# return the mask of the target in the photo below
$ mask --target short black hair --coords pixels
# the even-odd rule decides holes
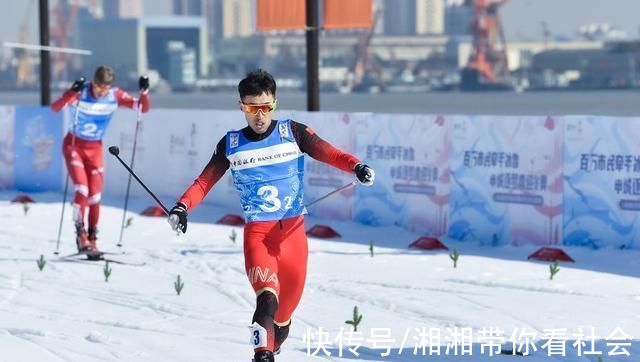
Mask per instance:
[[[241,99],[247,96],[258,96],[264,93],[271,94],[275,99],[276,95],[276,83],[272,75],[263,69],[257,69],[248,73],[245,78],[241,80],[238,86],[238,89]]]
[[[97,66],[94,76],[94,81],[99,84],[106,85],[112,85],[115,79],[115,75],[112,68],[108,66],[104,65]]]

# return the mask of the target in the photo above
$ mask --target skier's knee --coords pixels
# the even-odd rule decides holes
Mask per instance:
[[[253,320],[255,322],[257,322],[264,326],[263,322],[268,322],[264,319],[268,319],[272,321],[278,306],[278,302],[277,297],[273,293],[269,291],[265,291],[257,297],[257,301],[256,308]]]

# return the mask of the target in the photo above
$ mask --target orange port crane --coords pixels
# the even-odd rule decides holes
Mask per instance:
[[[377,62],[374,55],[370,53],[370,47],[375,28],[381,15],[381,9],[376,9],[373,14],[372,22],[370,28],[365,31],[358,40],[356,47],[356,55],[353,61],[350,71],[352,77],[352,81],[347,81],[350,90],[361,91],[368,87],[366,83],[365,78],[368,72],[371,71],[375,72],[377,80],[377,85],[380,92],[384,89],[384,84],[382,70],[380,66]]]
[[[20,49],[16,51],[17,59],[18,59],[16,81],[16,87],[21,88],[36,85],[36,78],[27,49]],[[27,6],[27,9],[23,19],[20,25],[19,38],[19,42],[26,45],[29,41],[29,35],[28,31],[34,6],[35,0],[30,0]]]
[[[64,48],[70,47],[70,32],[75,24],[79,5],[79,0],[60,0],[57,5],[52,11],[55,20],[51,28],[50,33],[51,39],[56,46]],[[52,70],[55,80],[63,80],[68,78],[69,61],[70,57],[69,54],[62,52],[53,52]]]
[[[462,81],[461,86],[463,90],[506,89],[512,89],[508,65],[506,41],[498,11],[499,7],[505,4],[507,0],[466,0],[465,5],[473,7],[473,16],[471,27],[473,38],[473,49],[468,63],[462,72]]]

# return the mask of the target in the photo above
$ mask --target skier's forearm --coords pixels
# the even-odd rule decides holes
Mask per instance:
[[[135,108],[135,98],[130,95],[125,91],[123,91],[123,90],[119,88],[115,90],[115,95],[118,106],[121,107],[131,108],[131,109]]]
[[[206,169],[193,183],[180,198],[177,202],[184,204],[189,212],[193,210],[206,196],[212,188],[222,176],[222,174],[220,174],[209,172]]]
[[[150,108],[150,98],[147,90],[146,92],[142,92],[138,101],[141,107],[141,112],[144,113],[148,112]]]
[[[218,143],[211,159],[200,175],[180,198],[178,202],[183,203],[187,208],[187,210],[192,210],[203,200],[212,188],[222,177],[230,165],[225,153],[226,137],[223,137]]]
[[[318,161],[326,163],[343,171],[353,173],[353,168],[361,161],[354,156],[338,149],[334,147],[328,142],[324,140],[310,128],[301,123],[292,120],[291,127],[294,135],[301,151],[307,154]]]
[[[51,104],[51,108],[54,112],[58,112],[64,108],[79,97],[79,93],[72,90],[68,90],[63,93],[63,95]]]
[[[136,109],[138,107],[138,103],[141,107],[141,112],[144,113],[148,112],[150,108],[150,99],[148,91],[140,94],[140,98],[137,99],[121,89],[116,89],[116,97],[118,104],[118,106],[132,109]]]
[[[353,173],[355,165],[361,162],[355,156],[337,149],[327,142],[323,140],[320,140],[310,145],[307,153],[313,158],[317,160],[328,164],[349,173]]]
[[[300,149],[315,159],[333,166],[346,172],[353,173],[354,168],[360,161],[354,156],[348,153],[341,151],[319,137],[312,129],[301,123],[292,121],[292,129]]]

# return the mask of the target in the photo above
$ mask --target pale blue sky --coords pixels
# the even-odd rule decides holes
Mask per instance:
[[[638,38],[640,23],[640,0],[508,0],[501,13],[508,40],[542,38],[542,28],[541,24],[544,20],[553,34],[564,35],[573,35],[580,25],[592,23],[609,23],[625,30],[631,37]],[[17,41],[19,24],[23,21],[29,0],[0,0],[0,5],[9,11],[0,12],[0,41]],[[147,15],[168,15],[171,10],[171,0],[145,0],[145,11]],[[29,33],[32,42],[36,42],[38,33],[37,22],[38,16],[36,7],[34,7],[30,19]],[[50,5],[53,6],[57,0],[50,0]]]

